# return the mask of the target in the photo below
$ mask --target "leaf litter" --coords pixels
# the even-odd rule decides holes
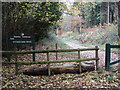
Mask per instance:
[[[2,88],[10,88],[14,89],[19,88],[120,88],[120,80],[118,78],[118,71],[114,72],[108,72],[104,70],[99,71],[95,71],[87,72],[79,74],[70,74],[72,73],[64,74],[60,74],[49,76],[31,76],[25,75],[21,73],[20,73],[17,75],[15,75],[15,66],[13,65],[3,65],[2,68]],[[27,61],[25,60],[27,59],[21,56],[23,61]],[[20,67],[24,68],[27,66],[21,65]],[[28,61],[30,56],[26,56]],[[74,55],[67,55],[70,56],[76,56]],[[38,58],[40,60],[39,58],[43,58],[42,56]],[[66,59],[73,58],[71,57],[70,57]],[[52,58],[55,60],[55,57]],[[3,61],[5,61],[4,58]],[[30,68],[32,66],[31,64]],[[50,55],[53,56],[55,55]],[[19,56],[18,58],[20,59]],[[67,57],[62,57],[65,58]]]
[[[72,74],[70,73],[66,74],[62,73],[64,74],[60,74],[49,76],[31,76],[25,75],[21,73],[17,75],[15,75],[14,69],[9,64],[9,69],[4,66],[3,65],[3,70],[2,83],[3,87],[1,88],[120,88],[120,81],[117,77],[117,71],[116,73],[104,71],[103,72],[95,71],[87,72],[79,74]]]

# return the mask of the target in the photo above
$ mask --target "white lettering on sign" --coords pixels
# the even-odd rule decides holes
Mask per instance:
[[[22,38],[31,38],[31,36],[22,36]]]
[[[26,41],[26,43],[32,43],[32,41]]]
[[[14,38],[10,38],[10,40],[14,40]]]
[[[32,43],[32,41],[13,41],[14,45],[16,42],[16,44],[19,43],[23,44],[28,43]]]
[[[9,38],[10,42],[10,43],[15,44],[31,44],[35,42],[31,40],[33,40],[33,37],[30,35],[24,35],[24,33],[20,34],[22,35],[13,35],[13,36]]]
[[[14,36],[14,38],[21,38],[21,36]]]

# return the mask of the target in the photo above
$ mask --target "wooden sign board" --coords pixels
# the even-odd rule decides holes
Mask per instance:
[[[33,36],[31,35],[26,34],[22,33],[21,34],[17,34],[11,35],[8,37],[8,43],[13,45],[24,44],[31,44],[32,45],[32,49],[35,50],[35,41]],[[35,53],[33,53],[33,58],[32,56],[34,62],[35,60]],[[8,61],[10,61],[9,59]]]

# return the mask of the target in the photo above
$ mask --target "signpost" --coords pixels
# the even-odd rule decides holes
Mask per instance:
[[[9,36],[8,41],[9,44],[13,45],[26,44],[31,44],[32,45],[32,49],[35,50],[35,44],[34,37],[33,36],[22,33],[20,34],[18,34]],[[34,62],[35,60],[35,53],[34,52],[32,57]],[[10,63],[10,58],[8,60]]]

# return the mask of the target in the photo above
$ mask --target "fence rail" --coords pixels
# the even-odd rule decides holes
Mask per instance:
[[[95,60],[99,60],[99,58],[89,58],[87,59],[82,59],[68,60],[60,60],[54,61],[56,60],[48,61],[41,61],[37,62],[39,61],[33,62],[2,62],[2,64],[12,64],[25,65],[38,64],[45,64],[52,63],[56,63],[69,62],[79,62],[86,61]]]
[[[16,74],[18,73],[18,65],[23,65],[38,64],[48,64],[47,68],[48,66],[48,74],[51,75],[50,70],[50,65],[51,63],[55,63],[70,62],[77,62],[82,63],[80,62],[85,61],[96,60],[96,68],[95,68],[97,71],[98,67],[98,59],[99,61],[98,54],[98,50],[99,50],[98,46],[95,46],[95,48],[91,48],[79,49],[62,49],[54,50],[50,50],[46,49],[48,50],[44,50],[36,51],[37,50],[29,51],[1,51],[2,54],[7,55],[16,55],[16,57],[18,53],[19,54],[26,54],[41,53],[46,53],[47,57],[47,61],[41,61],[37,62],[39,61],[25,62],[19,62],[17,61],[17,56],[16,58],[15,62],[2,62],[3,66],[5,64],[15,64]],[[78,52],[78,59],[72,60],[49,60],[49,53],[52,52],[56,53],[57,51],[57,53],[60,52],[75,52],[73,51]],[[89,51],[90,50],[95,50],[96,51],[95,56],[95,58],[86,58],[84,59],[80,58],[80,51]],[[80,69],[80,73],[81,72],[81,68],[78,69]],[[80,66],[81,67],[81,64],[79,64]]]
[[[53,50],[39,50],[25,51],[0,51],[0,53],[4,54],[2,55],[7,54],[11,55],[16,54],[26,54],[39,53],[44,53],[57,52],[67,52],[80,51],[87,51],[94,50],[98,50],[100,48],[87,48],[83,49],[61,49],[55,50],[57,49]]]

